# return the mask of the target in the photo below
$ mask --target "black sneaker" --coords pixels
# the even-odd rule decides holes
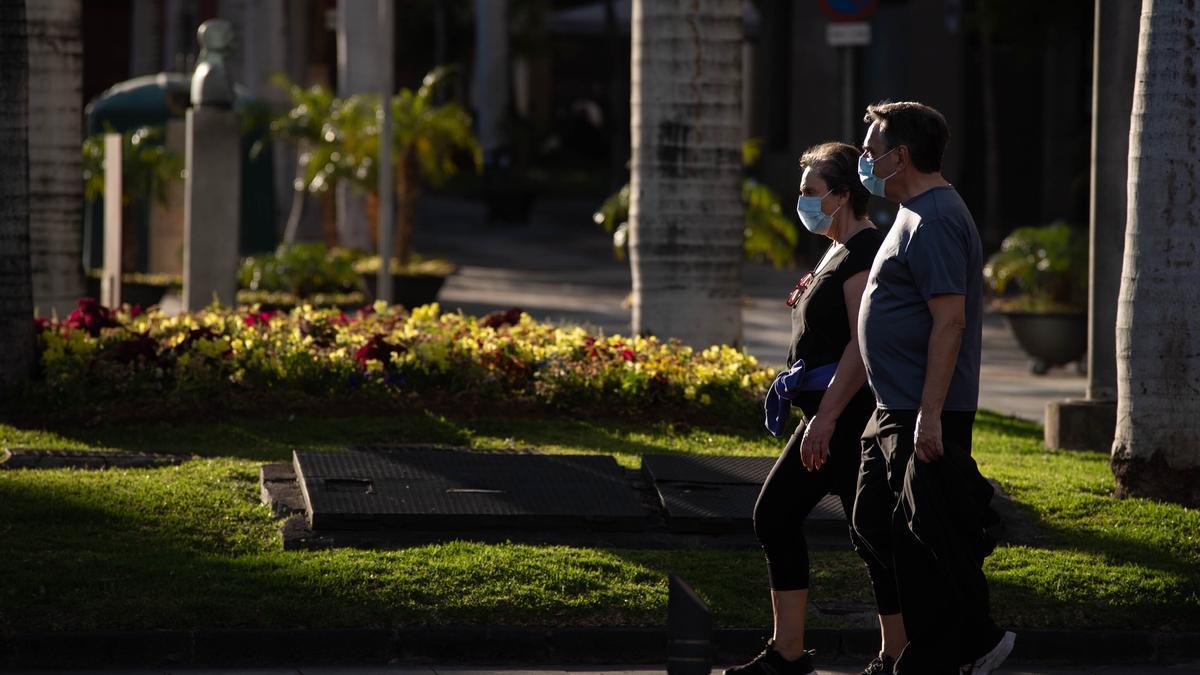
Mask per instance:
[[[894,659],[888,655],[882,653],[871,661],[861,675],[893,675]]]
[[[812,651],[805,651],[797,660],[787,660],[773,648],[773,641],[769,641],[761,653],[748,663],[724,670],[724,675],[818,675],[812,663]]]

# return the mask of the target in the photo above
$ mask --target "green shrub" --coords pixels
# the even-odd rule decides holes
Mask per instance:
[[[990,289],[999,296],[996,304],[1003,309],[1014,311],[1085,311],[1087,306],[1088,274],[1089,262],[1086,237],[1077,233],[1065,222],[1059,221],[1043,227],[1025,227],[1016,229],[1002,242],[1001,250],[991,256],[984,269],[984,277]]]
[[[301,298],[306,298],[319,293],[331,294],[352,292],[360,289],[361,279],[354,266],[358,256],[349,250],[337,248],[330,249],[320,243],[280,244],[273,253],[247,257],[242,261],[239,271],[239,283],[242,288],[252,291],[285,292]]]

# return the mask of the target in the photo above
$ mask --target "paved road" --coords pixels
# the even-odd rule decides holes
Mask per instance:
[[[564,201],[539,203],[528,225],[486,225],[481,204],[431,198],[422,207],[414,244],[423,252],[445,254],[461,266],[459,273],[449,280],[440,297],[444,308],[477,315],[517,305],[542,320],[585,324],[609,334],[630,332],[630,312],[625,301],[631,286],[629,263],[613,259],[609,236],[591,222],[591,203]],[[1030,361],[1024,356],[999,315],[985,317],[980,406],[984,408],[1041,422],[1047,401],[1083,396],[1087,381],[1072,368],[1058,368],[1041,377],[1030,374]],[[798,270],[776,270],[767,265],[746,263],[743,269],[745,347],[766,365],[782,365],[790,332],[790,318],[783,300],[798,275]]]

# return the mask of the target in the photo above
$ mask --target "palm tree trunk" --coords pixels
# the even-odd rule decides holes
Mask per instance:
[[[27,29],[24,0],[0,0],[0,63],[5,64],[0,70],[0,147],[4,148],[4,159],[0,163],[0,393],[28,379],[34,362],[34,334],[32,324],[32,283],[29,246],[30,238],[28,151],[28,110],[29,56],[27,45]]]
[[[741,169],[741,63],[743,36],[743,2],[739,0],[633,0],[631,111],[632,170],[630,213],[630,255],[633,285],[632,330],[665,338],[674,337],[699,348],[716,343],[740,343],[742,326],[740,300],[743,216],[740,195]]]
[[[29,80],[37,84],[28,91],[29,135],[30,245],[32,262],[35,305],[46,315],[53,309],[63,315],[84,292],[82,268],[82,194],[80,145],[82,141],[82,30],[80,0],[46,0],[27,4]]]
[[[1200,286],[1200,192],[1200,128],[1194,115],[1200,107],[1200,59],[1196,59],[1194,45],[1200,42],[1200,22],[1182,0],[1144,0],[1130,131],[1126,240],[1116,326],[1118,404],[1116,433],[1111,460],[1119,496],[1141,496],[1200,506],[1200,347],[1200,314],[1192,310],[1196,288]]]
[[[411,150],[403,154],[397,166],[398,208],[396,223],[395,254],[401,265],[407,265],[411,256],[411,244],[416,215],[416,204],[419,197],[419,186],[417,179],[419,170],[415,155]]]

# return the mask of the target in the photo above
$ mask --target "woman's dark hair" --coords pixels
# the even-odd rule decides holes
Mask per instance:
[[[828,142],[808,148],[802,155],[799,161],[801,172],[807,168],[821,177],[834,194],[842,194],[849,193],[849,203],[856,217],[864,217],[867,212],[867,206],[870,194],[862,184],[857,174],[857,164],[860,153],[859,149],[847,144],[838,142]]]
[[[949,127],[943,115],[934,108],[915,102],[895,102],[883,101],[868,106],[864,119],[867,124],[878,122],[880,134],[890,149],[900,145],[907,145],[912,163],[920,172],[929,173],[941,170],[944,152],[950,137]]]

